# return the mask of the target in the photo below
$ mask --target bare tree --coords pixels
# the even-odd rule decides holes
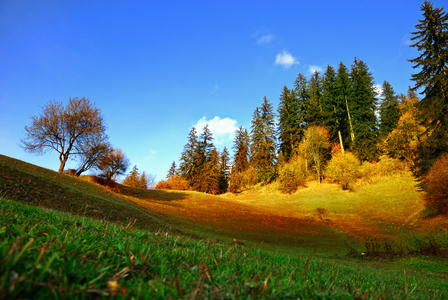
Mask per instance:
[[[41,155],[52,149],[59,153],[60,166],[58,172],[62,173],[68,158],[72,155],[84,154],[86,143],[98,137],[103,136],[106,128],[104,121],[99,109],[92,104],[89,99],[83,98],[69,98],[69,103],[64,107],[62,102],[53,101],[48,103],[42,107],[43,111],[39,116],[31,116],[32,124],[29,126],[25,126],[26,137],[20,141],[25,151]]]
[[[80,176],[84,172],[88,171],[88,170],[98,166],[99,162],[104,156],[108,154],[111,149],[111,147],[107,139],[108,137],[104,135],[97,135],[81,146],[82,152],[78,157],[79,164],[76,170],[76,176]]]
[[[117,176],[125,174],[125,173],[128,168],[130,164],[129,160],[125,154],[123,153],[121,149],[110,149],[106,155],[102,156],[99,162],[97,167],[100,171],[99,176],[107,180],[114,180]]]

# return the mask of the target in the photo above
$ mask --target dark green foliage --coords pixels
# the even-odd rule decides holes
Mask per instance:
[[[197,130],[193,127],[190,131],[188,135],[188,142],[184,146],[184,148],[180,158],[179,175],[183,178],[189,182],[192,182],[197,171],[195,159],[196,159],[195,152],[198,145]]]
[[[373,79],[372,75],[364,62],[355,58],[354,62],[351,68],[350,78],[351,86],[351,92],[348,102],[353,128],[354,137],[353,151],[361,161],[372,160],[376,158],[378,154],[377,144],[378,142],[378,136],[377,121],[375,113],[376,103],[377,102]]]
[[[400,117],[400,111],[398,97],[390,83],[384,80],[382,87],[382,97],[380,104],[379,110],[380,116],[380,120],[381,120],[379,128],[379,132],[382,137],[386,137],[397,125]]]
[[[230,170],[230,165],[228,149],[225,146],[224,148],[220,155],[219,168],[220,166],[219,179],[219,189],[220,193],[224,193],[227,192],[229,184]]]
[[[276,145],[275,116],[272,105],[265,96],[264,98],[262,106],[256,108],[252,121],[251,130],[251,164],[258,172],[260,181],[272,180],[275,176]]]
[[[328,65],[322,79],[322,105],[323,111],[322,115],[324,120],[323,126],[329,131],[331,143],[340,143],[341,145],[341,140],[338,138],[340,133],[342,138],[344,120],[348,117],[347,116],[344,103],[338,103],[337,91],[336,86],[336,73],[333,67]],[[341,147],[343,147],[344,145],[343,141]]]
[[[336,127],[341,133],[344,149],[350,149],[351,143],[352,145],[354,135],[352,136],[349,119],[349,115],[347,110],[348,106],[348,98],[350,97],[350,93],[351,85],[348,71],[346,66],[341,62],[340,62],[335,80],[334,95],[334,109]]]
[[[305,120],[307,126],[315,125],[316,126],[324,126],[324,114],[322,104],[322,80],[320,76],[319,72],[316,71],[311,77],[308,83],[308,90],[309,98],[307,103],[306,101],[306,106],[305,111],[306,109]]]
[[[241,172],[245,171],[249,166],[249,161],[250,157],[249,153],[250,145],[250,137],[246,129],[241,126],[237,129],[235,136],[234,144],[233,145],[234,153],[233,166],[232,171]]]
[[[419,73],[412,74],[412,78],[415,82],[415,90],[423,88],[422,94],[425,96],[418,105],[422,113],[421,120],[426,129],[427,140],[420,146],[418,163],[420,171],[419,175],[425,174],[433,162],[444,153],[448,152],[448,46],[448,14],[441,8],[434,8],[431,2],[425,1],[421,8],[424,18],[415,26],[418,31],[412,32],[413,36],[411,40],[415,43],[410,47],[416,47],[420,54],[417,58],[409,60],[413,64],[413,68],[419,70]]]
[[[280,98],[278,109],[278,114],[279,118],[278,125],[279,151],[283,155],[283,159],[287,161],[291,158],[293,149],[300,141],[303,135],[303,125],[301,122],[299,108],[298,98],[295,90],[289,90],[285,85]]]
[[[167,179],[169,179],[177,174],[175,161],[174,160],[167,174]]]

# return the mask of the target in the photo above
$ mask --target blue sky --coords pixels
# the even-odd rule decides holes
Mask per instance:
[[[172,161],[178,161],[190,129],[196,125],[203,126],[207,121],[214,130],[215,144],[220,150],[224,145],[231,149],[234,131],[239,125],[249,128],[253,112],[265,95],[276,108],[283,85],[291,87],[298,73],[310,76],[313,69],[325,69],[327,65],[337,67],[341,60],[349,68],[356,56],[369,66],[377,85],[389,80],[397,93],[406,93],[413,70],[407,59],[415,58],[419,54],[409,46],[410,33],[421,18],[420,6],[424,2],[414,0],[372,1],[166,1],[30,1],[0,0],[0,153],[54,170],[58,170],[59,162],[55,151],[41,157],[26,153],[17,145],[24,136],[24,126],[30,124],[30,116],[40,114],[42,105],[52,100],[67,102],[70,97],[87,97],[100,108],[108,126],[107,132],[114,147],[121,148],[138,170],[155,175],[157,180],[164,179]],[[443,7],[445,1],[434,1],[434,6]],[[70,162],[68,167],[75,166],[76,162]]]

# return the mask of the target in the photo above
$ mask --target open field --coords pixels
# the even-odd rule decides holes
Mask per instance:
[[[273,185],[264,186],[237,195],[229,194],[214,196],[193,192],[145,190],[121,186],[109,189],[90,182],[88,177],[74,178],[24,163],[4,156],[0,156],[0,191],[3,217],[0,232],[2,236],[1,253],[9,276],[1,278],[3,294],[13,284],[27,284],[40,291],[64,295],[84,294],[104,296],[111,292],[110,279],[132,295],[147,289],[159,296],[168,294],[175,298],[194,298],[203,295],[225,297],[246,297],[253,292],[256,297],[286,297],[288,291],[294,291],[291,295],[312,298],[334,296],[338,298],[363,297],[435,298],[448,297],[448,270],[445,259],[418,255],[400,256],[392,260],[359,258],[359,253],[365,250],[366,240],[391,241],[396,250],[415,245],[415,239],[433,236],[448,248],[448,222],[445,217],[425,218],[422,198],[411,175],[390,176],[374,184],[358,186],[354,192],[343,191],[339,186],[330,183],[320,184],[312,182],[292,195],[279,193]],[[85,261],[94,277],[75,275],[80,266],[63,265],[71,259]],[[132,269],[130,253],[141,259],[141,268],[147,263],[158,270],[151,272]],[[145,258],[144,249],[154,249],[162,258],[154,266]],[[18,205],[16,201],[64,212],[60,213]],[[53,246],[54,256],[41,254],[46,243]],[[107,259],[101,268],[100,258],[106,254],[112,256],[111,246],[118,257]],[[102,221],[98,223],[84,217],[110,221],[122,225],[114,226]],[[74,251],[80,255],[78,259],[64,256]],[[60,257],[59,270],[50,266]],[[244,241],[243,245],[232,245],[232,239]],[[351,249],[357,253],[356,258],[346,256]],[[58,288],[45,285],[54,279]],[[145,231],[125,230],[128,225]],[[430,276],[433,281],[423,282],[421,278]],[[124,280],[120,275],[130,275],[131,281]],[[131,270],[119,275],[125,265]],[[77,278],[73,284],[66,282],[68,278]],[[22,277],[23,271],[36,277]],[[22,271],[16,271],[23,260]],[[189,246],[176,248],[176,243]],[[92,240],[93,245],[81,247]],[[117,237],[119,232],[130,235]],[[119,243],[127,239],[127,244]]]

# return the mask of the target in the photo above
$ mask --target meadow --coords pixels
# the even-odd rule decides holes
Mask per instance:
[[[445,216],[427,218],[423,200],[411,174],[405,173],[357,185],[352,193],[334,184],[312,182],[291,195],[279,193],[274,185],[260,186],[237,195],[229,194],[214,196],[193,192],[146,190],[118,185],[112,189],[93,183],[89,177],[74,178],[0,155],[0,298],[138,298],[157,299],[244,298],[369,299],[448,299],[448,268],[446,262],[448,243],[448,222]]]

